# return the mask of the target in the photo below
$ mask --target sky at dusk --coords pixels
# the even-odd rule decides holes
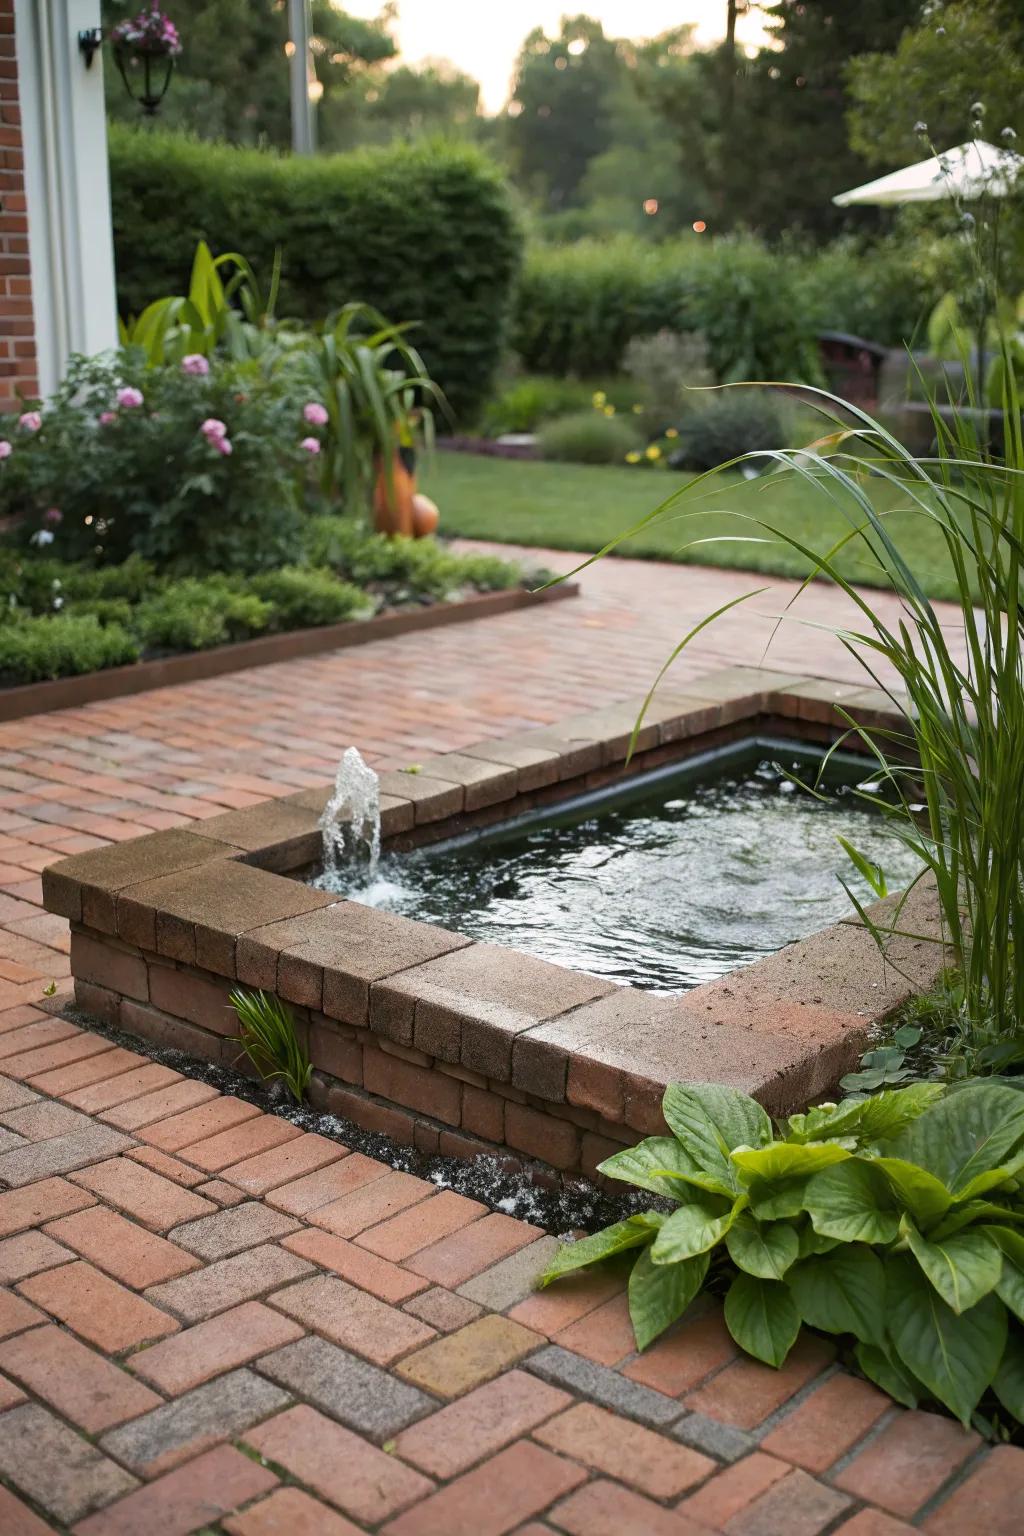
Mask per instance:
[[[550,35],[557,32],[562,14],[587,14],[601,21],[607,35],[635,38],[649,37],[684,23],[694,23],[701,43],[712,43],[724,35],[726,0],[592,0],[589,4],[582,0],[504,0],[398,0],[398,20],[395,29],[404,63],[417,64],[427,60],[446,59],[481,83],[484,109],[493,113],[506,102],[513,64],[523,38],[538,25]],[[742,43],[755,44],[764,36],[757,12],[740,19],[738,37]],[[346,11],[369,18],[380,11],[378,0],[345,0]]]

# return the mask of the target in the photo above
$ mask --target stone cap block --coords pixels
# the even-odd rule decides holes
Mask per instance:
[[[762,667],[734,666],[713,671],[698,679],[687,679],[684,692],[691,698],[712,701],[720,706],[718,725],[727,725],[758,714],[774,706],[775,699],[789,689],[807,681],[807,675],[791,673]]]
[[[597,742],[599,748],[599,766],[605,767],[626,760],[633,733],[645,696],[641,695],[635,698],[568,717],[559,723],[557,730],[569,743],[577,740]],[[657,722],[645,718],[637,737],[635,751],[642,752],[655,748],[660,742]]]
[[[518,789],[518,775],[515,769],[456,752],[429,757],[421,764],[424,775],[447,783],[460,784],[465,790],[464,810],[470,812],[488,807],[514,797]]]
[[[560,758],[558,751],[538,745],[534,740],[535,732],[524,732],[518,735],[489,740],[463,749],[463,755],[514,768],[518,771],[518,793],[531,793],[558,781]]]
[[[838,682],[826,679],[814,678],[779,691],[775,698],[776,709],[786,718],[793,718],[827,724],[834,724],[841,720],[837,710],[848,708],[849,701],[864,691],[862,684]]]
[[[414,805],[409,797],[381,792],[380,803],[382,836],[389,837],[412,829],[414,822]],[[314,812],[317,825],[333,792],[333,784],[326,784],[322,787],[309,788],[288,796],[281,802]]]
[[[892,937],[883,956],[871,935],[851,910],[851,919],[831,926],[687,994],[690,1006],[698,1003],[713,1020],[757,1028],[774,1028],[770,1010],[779,1003],[813,1009],[863,1025],[885,1017],[916,992],[929,989],[948,960],[939,938],[941,925],[937,891],[932,880],[922,879],[905,901],[898,920],[898,930],[921,937]],[[894,921],[900,897],[894,895],[868,909],[873,921],[883,928]]]
[[[232,978],[236,976],[236,943],[239,936],[272,920],[290,918],[331,905],[335,898],[302,883],[235,860],[216,859],[197,881],[194,871],[186,871],[129,887],[116,896],[117,935],[140,948]]]
[[[243,849],[181,827],[149,834],[69,857],[42,870],[44,904],[48,910],[112,935],[116,930],[115,907],[117,893],[129,886],[226,858],[236,858]]]
[[[417,1048],[442,1061],[460,1064],[493,1080],[508,1082],[511,1076],[513,1039],[521,1032],[613,990],[612,984],[541,960],[512,949],[490,944],[473,944],[372,986],[371,990],[369,1027]]]
[[[429,775],[399,770],[390,770],[380,776],[381,794],[412,802],[415,825],[442,820],[462,812],[465,804],[465,792],[462,785],[442,780]]]
[[[258,863],[260,867],[285,870],[311,863],[318,855],[321,843],[318,812],[310,808],[298,805],[286,797],[271,800],[239,810],[231,811],[194,825],[196,834],[240,847],[249,857],[249,862]]]
[[[239,981],[276,991],[284,999],[310,1007],[346,1024],[364,1025],[368,1017],[370,984],[470,944],[468,939],[445,929],[329,896],[319,910],[249,931],[237,941],[236,962]]]

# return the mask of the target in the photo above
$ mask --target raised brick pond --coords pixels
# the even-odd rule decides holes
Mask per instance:
[[[900,926],[922,938],[893,940],[887,965],[864,928],[845,921],[680,997],[655,996],[314,889],[302,880],[320,856],[319,819],[330,790],[326,786],[67,859],[43,871],[45,905],[72,921],[71,962],[79,1008],[107,1024],[213,1062],[238,1065],[237,1024],[227,996],[236,984],[274,992],[291,1005],[315,1069],[310,1095],[316,1105],[426,1152],[468,1156],[497,1150],[562,1173],[587,1173],[619,1146],[664,1129],[659,1102],[670,1080],[717,1080],[740,1086],[778,1115],[830,1090],[863,1050],[870,1027],[939,971],[938,918],[933,896],[922,884],[904,911]],[[733,742],[769,735],[829,744],[846,730],[846,713],[869,725],[900,725],[887,694],[814,678],[740,666],[657,694],[627,768],[625,758],[641,699],[569,718],[556,725],[426,759],[416,774],[389,772],[381,778],[384,848],[398,852],[478,828]]]

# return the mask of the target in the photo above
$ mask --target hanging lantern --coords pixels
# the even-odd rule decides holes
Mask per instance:
[[[160,10],[157,0],[153,0],[149,10],[144,9],[134,19],[121,21],[111,30],[111,41],[115,62],[129,96],[139,104],[147,115],[155,115],[169,86],[176,58],[182,50],[179,34],[173,22]]]

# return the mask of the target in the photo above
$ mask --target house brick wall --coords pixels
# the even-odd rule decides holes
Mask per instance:
[[[17,409],[21,398],[37,396],[39,390],[32,304],[22,134],[15,41],[14,0],[0,0],[0,413]]]

